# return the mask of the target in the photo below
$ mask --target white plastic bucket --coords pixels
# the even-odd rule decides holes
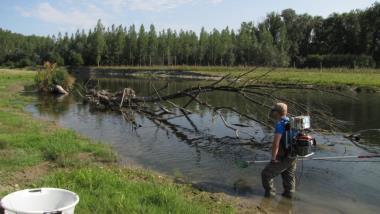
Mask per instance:
[[[79,197],[77,194],[67,190],[62,189],[50,188],[42,188],[40,189],[28,189],[15,192],[8,195],[4,197],[1,201],[1,205],[5,211],[5,214],[74,214],[74,210],[79,201]]]

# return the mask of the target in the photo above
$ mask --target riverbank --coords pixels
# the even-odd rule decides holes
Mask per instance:
[[[115,155],[108,146],[88,140],[72,131],[60,128],[53,122],[37,120],[24,111],[25,106],[35,100],[35,96],[27,96],[24,86],[32,85],[35,72],[20,70],[6,70],[2,69],[0,75],[0,197],[19,189],[41,187],[55,187],[68,189],[78,193],[81,199],[76,211],[78,213],[232,213],[236,211],[232,200],[220,195],[200,191],[186,184],[176,184],[169,178],[148,171],[121,167],[117,164]]]
[[[298,83],[310,84],[338,89],[354,89],[360,91],[378,91],[380,87],[380,70],[374,69],[348,69],[344,68],[324,69],[304,69],[282,68],[277,68],[273,70],[269,68],[258,68],[253,72],[246,76],[246,78],[253,78],[260,77],[260,82],[265,83],[300,84]],[[162,75],[160,76],[190,77],[204,79],[215,79],[228,74],[235,76],[252,69],[248,67],[231,67],[185,66],[172,66],[132,67],[128,66],[114,67],[81,67],[88,70],[95,71],[100,74],[106,72],[114,73],[116,75],[124,74],[137,76]]]

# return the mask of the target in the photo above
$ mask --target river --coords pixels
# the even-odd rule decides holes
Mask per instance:
[[[182,179],[201,189],[212,192],[222,192],[233,196],[242,197],[260,205],[272,213],[345,213],[377,213],[380,209],[380,163],[373,159],[364,162],[310,161],[299,162],[297,176],[298,182],[296,198],[291,201],[283,200],[280,196],[271,201],[263,200],[260,173],[265,165],[253,165],[243,170],[235,165],[235,160],[267,159],[269,155],[267,150],[248,145],[238,145],[234,142],[214,143],[212,137],[234,136],[234,132],[226,128],[220,120],[207,110],[195,105],[191,107],[196,113],[190,116],[201,131],[201,136],[195,133],[193,137],[203,137],[209,139],[192,145],[179,136],[165,129],[160,128],[141,115],[136,115],[136,121],[142,127],[135,129],[117,113],[95,111],[74,96],[58,97],[39,97],[37,102],[27,106],[27,110],[37,117],[57,122],[61,126],[72,129],[94,140],[109,144],[119,156],[121,164],[139,166]],[[316,91],[302,91],[288,90],[277,93],[309,105],[320,103],[327,107],[336,119],[344,121],[346,125],[340,132],[325,134],[315,133],[318,143],[315,156],[328,156],[368,154],[367,150],[357,146],[343,136],[347,134],[372,129],[361,133],[362,138],[360,143],[372,151],[380,151],[380,94],[346,92],[357,99],[352,99]],[[115,91],[127,87],[133,88],[139,96],[154,93],[153,85],[157,89],[169,83],[168,92],[174,92],[187,87],[205,83],[205,81],[184,79],[142,79],[129,77],[125,78],[99,78],[100,87]],[[267,114],[264,110],[256,107],[233,94],[212,93],[207,95],[208,102],[214,105],[232,106],[257,116],[263,116]],[[243,128],[258,140],[265,141],[272,131],[252,122],[243,120],[231,112],[224,112],[225,117],[232,122],[249,124],[253,127]],[[190,128],[190,124],[183,118],[172,121],[186,128]],[[276,183],[281,194],[281,180],[277,178]],[[185,100],[178,100],[180,104]]]

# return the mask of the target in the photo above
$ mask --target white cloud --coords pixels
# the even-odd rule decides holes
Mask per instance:
[[[209,0],[210,2],[214,4],[218,4],[223,2],[223,0]]]
[[[144,10],[153,11],[157,10],[157,11],[174,8],[184,4],[192,2],[194,0],[129,0],[128,7],[133,10]]]
[[[104,0],[100,2],[107,6],[111,6],[111,7],[113,10],[118,12],[122,10],[127,4],[128,0]]]
[[[46,23],[56,24],[58,29],[65,29],[69,31],[73,31],[77,29],[88,29],[94,27],[98,19],[101,19],[104,24],[106,25],[110,23],[116,23],[121,22],[119,18],[124,16],[128,11],[157,12],[163,11],[181,6],[181,5],[190,4],[198,5],[204,3],[218,4],[224,0],[63,0],[58,2],[46,1],[39,3],[30,8],[26,8],[21,6],[17,6],[16,10],[21,16],[33,18],[37,19]]]
[[[107,5],[111,6],[115,11],[119,11],[124,8],[126,7],[131,10],[146,11],[161,11],[163,10],[175,8],[182,5],[195,2],[199,2],[203,0],[103,0],[102,2]],[[220,3],[224,0],[205,0],[214,4],[216,4]]]
[[[86,6],[86,8],[80,9],[75,9],[65,10],[54,7],[48,2],[43,2],[30,9],[25,9],[20,7],[16,7],[16,9],[22,16],[27,17],[31,17],[36,18],[42,21],[49,23],[57,24],[59,27],[64,28],[76,29],[77,28],[89,28],[94,26],[99,18],[104,19],[107,17],[103,10],[99,9],[96,5],[91,4]]]

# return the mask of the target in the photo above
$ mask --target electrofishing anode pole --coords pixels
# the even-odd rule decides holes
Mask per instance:
[[[354,156],[340,156],[322,157],[317,157],[313,158],[307,157],[301,157],[297,160],[331,160],[348,159],[365,159],[376,158],[380,158],[380,155],[358,155]],[[268,163],[272,161],[270,160],[264,160],[262,161],[246,161],[246,163],[251,164]]]

